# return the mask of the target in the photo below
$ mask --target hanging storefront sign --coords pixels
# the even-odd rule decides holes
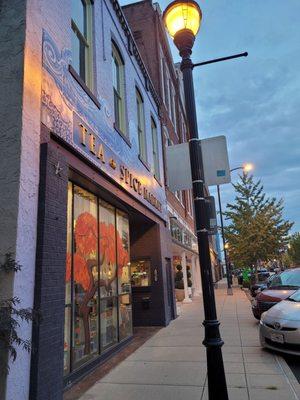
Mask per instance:
[[[231,182],[230,169],[228,158],[227,145],[225,135],[216,137],[200,140],[203,163],[204,175],[204,181],[207,186],[220,185]],[[189,143],[183,143],[181,144],[167,147],[166,150],[167,172],[168,176],[168,185],[171,191],[192,189],[192,183],[189,148]]]

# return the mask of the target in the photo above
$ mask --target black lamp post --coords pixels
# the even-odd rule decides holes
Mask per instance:
[[[207,212],[204,189],[204,180],[203,163],[201,149],[201,143],[198,137],[198,133],[195,100],[194,94],[193,77],[192,73],[194,66],[202,65],[248,55],[244,53],[240,55],[223,58],[197,64],[193,64],[190,57],[192,53],[193,44],[201,23],[202,15],[201,9],[195,1],[191,0],[185,2],[176,0],[167,7],[164,13],[164,22],[169,33],[172,37],[182,59],[181,64],[181,69],[183,76],[186,112],[188,121],[190,157],[195,214],[196,230],[199,252],[199,258],[201,269],[204,309],[205,319],[203,323],[205,330],[205,337],[203,343],[206,347],[207,357],[208,391],[210,400],[228,400],[228,394],[221,347],[224,343],[220,336],[219,327],[220,323],[217,319],[216,307],[212,275],[209,245],[207,220],[206,216]]]

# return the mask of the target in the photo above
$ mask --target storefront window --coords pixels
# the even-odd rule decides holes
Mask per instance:
[[[150,286],[151,284],[151,267],[150,260],[141,260],[137,261],[133,261],[130,266],[131,268],[131,282],[132,286]]]
[[[100,296],[103,298],[117,295],[117,285],[116,262],[116,238],[115,215],[115,208],[103,201],[99,199],[99,209],[100,225],[99,223],[100,233],[99,243],[100,251]]]
[[[119,294],[126,293],[130,293],[130,276],[129,253],[129,223],[127,215],[121,212],[122,211],[117,211],[116,215],[117,223],[117,250],[118,276],[119,290]]]
[[[127,215],[83,189],[70,183],[68,189],[67,252],[66,275],[65,316],[64,369],[64,373],[66,374],[98,355],[104,350],[126,337],[132,333],[131,302],[130,295],[117,297],[121,294],[131,292],[129,276],[129,223]],[[118,324],[118,312],[119,314],[119,327]]]
[[[112,297],[105,299],[101,299],[100,312],[101,312],[100,316],[101,322],[101,349],[104,350],[114,344],[118,341],[118,327],[117,304],[117,297]]]
[[[74,228],[74,232],[73,236],[74,242],[73,267],[74,291],[74,300],[75,304],[74,311],[73,342],[74,362],[79,363],[85,362],[90,356],[98,351],[98,246],[97,207],[97,198],[88,192],[76,186],[74,188],[74,218],[73,222]]]
[[[131,296],[130,294],[126,294],[119,297],[119,336],[120,340],[122,340],[126,338],[132,334],[132,311],[131,300]]]

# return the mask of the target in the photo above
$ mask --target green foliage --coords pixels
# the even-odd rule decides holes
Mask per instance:
[[[175,288],[178,289],[184,289],[184,285],[183,276],[182,267],[181,265],[177,265],[176,267],[177,271],[175,275]]]
[[[38,314],[29,308],[19,308],[20,300],[17,296],[9,299],[0,299],[0,350],[7,352],[10,358],[15,362],[17,355],[17,351],[16,346],[20,347],[29,352],[31,348],[31,343],[29,340],[20,338],[18,334],[18,330],[21,321],[29,322],[36,318]],[[13,259],[12,253],[5,254],[4,262],[0,264],[0,271],[6,273],[16,272],[21,270],[21,265]],[[9,372],[9,368],[7,364],[0,366],[0,374],[6,374]]]
[[[255,182],[252,175],[243,174],[240,178],[239,182],[233,185],[236,192],[235,202],[231,204],[227,204],[227,209],[224,214],[229,223],[225,230],[226,241],[229,241],[229,250],[230,258],[236,267],[243,268],[250,267],[257,264],[260,260],[266,260],[278,256],[288,241],[288,233],[293,224],[283,219],[283,199],[277,200],[274,198],[267,198],[260,180]]]
[[[300,266],[300,232],[293,234],[289,242],[288,256],[289,256],[292,262],[295,266]]]
[[[192,282],[191,278],[192,276],[190,270],[190,266],[187,266],[187,279],[188,287],[192,287]]]

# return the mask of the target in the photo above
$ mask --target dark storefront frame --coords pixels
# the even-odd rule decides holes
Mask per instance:
[[[127,214],[117,208],[109,204],[100,197],[70,181],[72,198],[71,203],[72,210],[71,211],[71,240],[71,276],[70,293],[71,307],[69,331],[69,366],[68,370],[65,374],[65,380],[75,372],[116,347],[129,338],[132,334],[132,298],[130,284],[130,266],[128,266],[128,280],[127,284],[129,291],[124,291],[120,290],[119,265],[118,239],[119,229],[118,215],[121,217]],[[84,362],[84,357],[76,362],[74,352],[76,347],[74,343],[75,325],[75,310],[78,305],[74,299],[76,283],[74,276],[75,234],[74,236],[75,217],[74,212],[75,208],[74,201],[76,194],[75,189],[79,188],[96,199],[97,231],[97,238],[96,236],[97,245],[95,261],[95,266],[97,270],[97,280],[95,283],[96,287],[93,300],[96,294],[97,344],[96,352],[86,355],[87,359]],[[100,293],[101,285],[102,264],[100,262],[101,255],[100,238],[100,225],[105,219],[102,220],[101,209],[107,207],[103,204],[109,205],[113,211],[114,217],[114,233],[113,244],[115,256],[115,262],[114,269],[115,279],[113,279],[115,288],[115,292],[108,296],[104,296]],[[102,307],[103,303],[108,301],[112,301],[112,313],[116,312],[115,330],[116,338],[111,345],[103,346],[102,339],[101,323]],[[131,321],[129,321],[131,328],[126,337],[120,337],[120,316],[122,300],[125,296],[129,296],[129,300],[124,307],[130,305],[131,313],[129,313]],[[128,231],[127,245],[128,249],[128,258],[130,249],[129,240],[129,228]],[[88,323],[90,323],[90,314],[88,317]],[[127,218],[129,227],[128,215]]]
[[[149,312],[149,325],[166,325],[175,314],[173,310],[169,313],[166,303],[166,289],[163,283],[165,279],[164,264],[160,257],[160,243],[168,243],[169,235],[165,236],[168,232],[165,226],[165,221],[161,219],[108,177],[104,176],[93,164],[42,125],[42,135],[44,142],[41,147],[37,250],[36,263],[35,294],[34,307],[40,311],[42,317],[41,321],[33,324],[33,347],[31,367],[30,400],[61,400],[62,392],[100,365],[125,346],[132,340],[132,336],[118,343],[67,376],[63,377],[65,288],[67,221],[67,190],[69,181],[94,194],[130,216],[130,226],[136,226],[143,227],[142,243],[138,245],[131,242],[130,249],[134,245],[134,257],[146,257],[140,245],[145,246],[151,245],[147,252],[157,267],[158,279],[151,287],[151,302]],[[147,220],[146,225],[139,225]],[[141,320],[143,327],[146,321]],[[139,237],[133,239],[140,241]]]

